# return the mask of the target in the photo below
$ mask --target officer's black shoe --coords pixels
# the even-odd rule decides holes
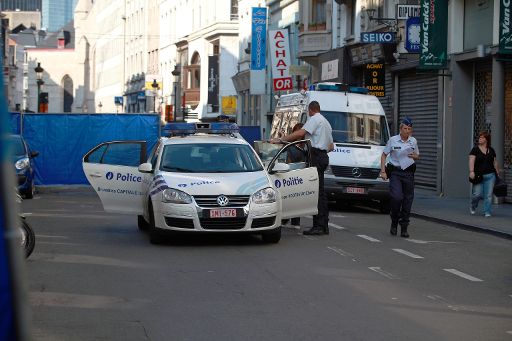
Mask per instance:
[[[410,237],[407,230],[407,226],[402,226],[401,228],[401,232],[400,236],[404,238],[408,238]]]
[[[313,227],[308,230],[303,231],[303,235],[323,235],[325,234],[323,228]]]
[[[398,224],[397,223],[393,223],[391,224],[390,233],[391,235],[396,236],[397,234],[397,226]]]

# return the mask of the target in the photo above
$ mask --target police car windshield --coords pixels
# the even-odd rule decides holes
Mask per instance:
[[[327,111],[321,111],[322,115],[330,122],[332,128],[333,140],[338,143],[347,143],[364,144],[385,146],[389,138],[385,117],[378,115]]]
[[[176,144],[166,145],[163,150],[160,166],[160,170],[169,172],[190,173],[227,173],[250,172],[260,171],[264,169],[251,147],[247,145],[235,144],[206,143],[204,144]]]

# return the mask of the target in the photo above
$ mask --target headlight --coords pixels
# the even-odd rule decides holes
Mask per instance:
[[[331,166],[327,166],[326,171],[325,169],[324,174],[328,174],[330,175],[334,174],[332,172]]]
[[[275,190],[269,187],[260,190],[252,195],[252,201],[257,204],[272,203],[276,201],[276,194]]]
[[[16,169],[21,170],[26,168],[29,167],[29,159],[27,158],[23,158],[19,160],[15,163],[15,165]]]
[[[192,201],[192,197],[186,193],[175,189],[167,189],[163,191],[163,202],[178,204],[190,204]]]

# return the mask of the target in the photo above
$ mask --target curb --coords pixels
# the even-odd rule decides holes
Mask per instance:
[[[425,220],[443,224],[447,225],[461,229],[472,231],[476,231],[476,232],[488,234],[507,239],[512,239],[512,234],[505,232],[497,230],[484,227],[471,225],[445,219],[433,217],[418,213],[411,212],[411,216]]]

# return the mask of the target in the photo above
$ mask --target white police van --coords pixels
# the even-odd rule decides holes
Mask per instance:
[[[83,170],[88,180],[98,194],[105,211],[138,215],[138,225],[141,230],[148,230],[151,243],[159,243],[164,231],[206,232],[217,233],[231,232],[260,234],[265,242],[277,243],[281,236],[281,219],[317,213],[318,187],[318,174],[316,168],[311,166],[309,141],[302,141],[306,158],[297,168],[283,162],[291,145],[283,147],[268,165],[264,165],[250,144],[239,135],[237,124],[225,123],[175,123],[168,127],[173,136],[160,138],[147,159],[145,141],[116,141],[102,143],[91,150],[83,157]]]
[[[366,94],[368,89],[348,86],[338,83],[325,82],[311,85],[308,91],[281,96],[276,107],[271,130],[271,137],[278,137],[279,132],[289,134],[296,123],[306,121],[308,113],[308,106],[311,101],[318,101],[321,108],[321,114],[331,123],[335,150],[329,153],[329,166],[325,173],[325,189],[329,199],[349,203],[356,201],[378,201],[382,213],[389,211],[389,189],[388,182],[380,178],[380,157],[389,138],[389,129],[384,110],[378,99],[374,96]]]

